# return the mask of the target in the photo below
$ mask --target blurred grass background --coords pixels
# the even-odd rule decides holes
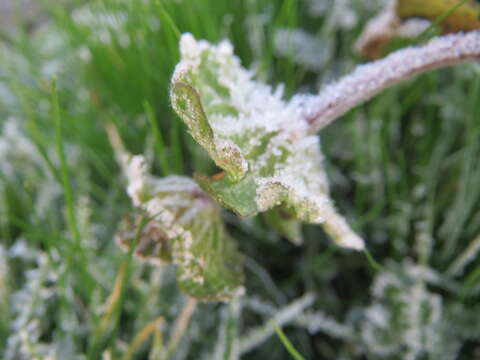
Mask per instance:
[[[367,20],[383,6],[384,1],[274,0],[202,1],[186,0],[112,0],[55,2],[45,0],[40,3],[41,15],[3,26],[0,47],[0,328],[0,353],[4,359],[238,359],[290,359],[268,320],[273,318],[305,359],[470,359],[479,357],[480,319],[479,295],[480,173],[480,66],[473,64],[426,74],[387,91],[344,117],[320,133],[334,200],[365,240],[370,251],[383,266],[380,272],[371,267],[363,254],[336,248],[317,226],[304,226],[305,244],[296,247],[271,231],[260,218],[240,219],[227,212],[223,215],[245,256],[247,296],[230,304],[199,304],[177,347],[165,351],[186,298],[175,289],[174,269],[128,262],[113,240],[120,219],[133,209],[102,124],[113,120],[131,153],[145,153],[156,175],[212,173],[214,166],[192,140],[168,104],[169,79],[178,60],[178,34],[188,32],[213,42],[229,38],[244,66],[257,70],[257,78],[274,85],[285,84],[286,97],[297,91],[313,92],[363,61],[353,54],[352,45]],[[161,316],[161,322],[135,347],[134,336]],[[303,34],[296,52],[288,51],[288,34]]]

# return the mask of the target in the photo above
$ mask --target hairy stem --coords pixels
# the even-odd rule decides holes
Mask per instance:
[[[384,89],[397,84],[405,80],[422,73],[443,67],[480,60],[480,30],[443,36],[434,39],[422,46],[406,48],[393,53],[383,59],[360,66],[350,74],[344,77],[337,82],[328,86],[317,96],[305,102],[304,118],[310,124],[309,133],[315,133],[354,107],[372,98]]]

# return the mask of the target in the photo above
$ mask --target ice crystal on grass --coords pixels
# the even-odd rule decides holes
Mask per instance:
[[[315,334],[319,332],[322,332],[334,338],[343,339],[349,341],[354,338],[354,331],[353,327],[337,322],[335,319],[323,312],[320,311],[316,312],[306,312],[300,315],[296,320],[295,325],[305,326],[311,334]]]
[[[12,117],[6,119],[3,124],[0,139],[0,157],[3,161],[0,162],[0,172],[6,177],[12,178],[19,172],[31,173],[35,171],[35,167],[42,163],[41,157],[36,150],[35,146],[29,138],[25,134],[21,128],[19,119]]]
[[[253,80],[253,73],[243,68],[238,58],[234,56],[231,44],[226,40],[214,46],[205,41],[196,41],[191,34],[184,34],[181,39],[180,48],[182,60],[177,66],[172,79],[171,92],[172,105],[186,124],[189,132],[224,172],[211,177],[199,175],[195,178],[200,186],[220,203],[242,216],[252,216],[279,206],[285,219],[296,219],[312,223],[323,223],[325,229],[339,245],[359,249],[363,248],[363,242],[350,228],[334,207],[328,193],[328,183],[322,163],[322,157],[318,136],[308,134],[309,123],[302,117],[302,98],[295,98],[288,102],[283,101],[281,87],[274,91],[267,85]]]
[[[0,191],[7,190],[9,183],[15,183],[21,178],[33,179],[42,176],[41,180],[32,182],[28,182],[29,188],[37,190],[34,204],[35,214],[43,216],[48,208],[61,192],[61,189],[51,173],[33,141],[27,135],[21,125],[21,118],[9,117],[0,126],[0,168],[0,173],[5,183],[0,187]],[[49,151],[48,155],[53,161],[57,160],[53,151]],[[4,206],[9,206],[5,200]]]
[[[381,272],[376,278],[372,288],[373,302],[365,311],[365,318],[362,327],[361,337],[366,347],[366,352],[371,355],[380,357],[393,356],[400,356],[404,359],[417,359],[423,356],[428,355],[437,359],[453,359],[458,349],[458,341],[457,336],[452,336],[449,328],[452,324],[450,319],[446,315],[445,306],[440,295],[429,290],[425,281],[409,271],[411,264],[406,263],[401,267],[396,267],[397,272]]]
[[[289,57],[296,63],[312,71],[320,71],[330,57],[331,53],[328,44],[316,37],[301,29],[296,29],[280,28],[275,32],[274,41],[275,50],[278,55]]]
[[[222,310],[222,315],[221,324],[220,324],[216,342],[214,349],[213,354],[208,354],[204,359],[223,360],[236,360],[240,358],[239,349],[239,335],[240,319],[242,307],[239,300],[234,300]]]
[[[9,248],[8,257],[12,260],[29,262],[33,261],[35,266],[25,271],[25,278],[21,288],[11,295],[11,316],[13,320],[10,324],[11,330],[4,355],[5,359],[56,359],[57,350],[54,344],[49,343],[42,339],[47,333],[52,321],[47,315],[56,302],[57,292],[58,272],[51,260],[45,253],[29,247],[21,240],[16,240],[16,247]]]
[[[315,295],[308,293],[278,310],[273,317],[262,325],[249,331],[249,332],[240,338],[240,353],[243,354],[248,353],[260,345],[275,333],[274,326],[282,327],[292,322],[304,313],[306,309],[312,305],[315,299]]]
[[[129,39],[124,29],[127,19],[127,14],[123,12],[107,10],[103,7],[98,5],[96,6],[86,6],[75,9],[72,13],[72,18],[75,24],[82,28],[85,31],[89,33],[89,40],[98,43],[103,43],[108,44],[112,42],[112,32],[120,39],[125,39],[120,43],[123,45],[128,45]]]
[[[466,266],[467,266],[477,257],[480,250],[480,236],[477,236],[471,243],[452,263],[447,270],[448,275],[455,276],[462,275],[464,271]]]
[[[233,241],[224,228],[218,206],[198,186],[194,181],[186,177],[172,176],[165,178],[157,178],[150,176],[143,156],[124,156],[125,172],[128,178],[128,193],[136,207],[141,208],[150,219],[143,229],[136,244],[135,253],[138,257],[154,263],[165,262],[173,262],[177,267],[177,280],[181,289],[193,297],[205,300],[224,300],[243,294],[241,263],[241,258]],[[140,224],[138,218],[128,230],[120,232],[116,239],[126,251],[135,242]]]
[[[308,8],[308,12],[309,16],[314,17],[326,16],[329,26],[342,29],[350,29],[356,25],[359,20],[354,8],[354,2],[351,0],[306,0],[306,4]],[[362,7],[369,6],[362,3]]]

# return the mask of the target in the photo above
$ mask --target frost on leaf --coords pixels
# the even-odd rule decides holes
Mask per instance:
[[[191,135],[208,153],[223,172],[212,177],[197,175],[196,179],[200,186],[221,204],[242,216],[252,216],[280,206],[282,214],[289,214],[290,218],[313,223],[323,223],[326,230],[339,245],[359,249],[363,248],[363,242],[348,226],[341,216],[336,212],[328,193],[328,183],[322,164],[322,158],[318,136],[308,134],[309,123],[303,118],[302,97],[295,98],[288,102],[283,101],[281,88],[274,91],[267,85],[253,80],[253,73],[243,68],[238,58],[234,56],[231,44],[225,40],[216,46],[204,41],[197,41],[189,34],[184,34],[180,41],[181,61],[176,68],[171,83],[171,99],[173,107],[185,123]],[[291,225],[286,234],[299,234]]]
[[[225,230],[220,216],[219,208],[213,200],[199,188],[194,181],[186,177],[174,176],[163,178],[156,178],[149,175],[142,156],[130,156],[123,161],[128,179],[128,193],[136,207],[143,211],[150,220],[143,228],[137,239],[137,232],[140,226],[139,218],[126,224],[127,229],[118,234],[117,241],[123,249],[128,250],[132,244],[136,242],[135,255],[150,262],[173,262],[177,267],[177,280],[181,289],[192,297],[204,300],[225,300],[241,294],[243,278],[241,267],[241,258],[232,239]]]

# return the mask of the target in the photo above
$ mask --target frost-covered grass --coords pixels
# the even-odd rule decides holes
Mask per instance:
[[[480,68],[477,63],[425,74],[391,89],[343,116],[320,133],[332,198],[379,264],[373,263],[362,253],[337,248],[319,226],[303,225],[303,245],[294,245],[272,230],[264,217],[242,219],[226,211],[221,214],[240,251],[244,254],[245,295],[227,303],[201,303],[184,296],[177,288],[175,267],[139,263],[132,252],[122,252],[114,240],[122,219],[133,211],[122,174],[105,129],[114,124],[130,153],[143,154],[156,176],[212,174],[219,170],[189,135],[169,103],[169,82],[179,58],[179,34],[187,32],[213,43],[229,38],[244,67],[256,69],[256,79],[277,86],[284,83],[286,99],[296,92],[314,92],[363,61],[354,55],[353,45],[362,28],[384,1],[327,0],[241,1],[193,0],[101,0],[93,2],[73,1],[63,7],[44,1],[49,21],[32,32],[26,26],[1,37],[0,62],[0,359],[290,359],[293,352],[307,359],[472,359],[480,344],[480,264],[478,260],[480,225]],[[288,352],[274,328],[280,327],[296,351]]]

